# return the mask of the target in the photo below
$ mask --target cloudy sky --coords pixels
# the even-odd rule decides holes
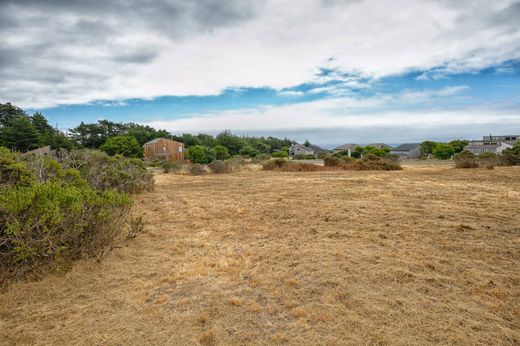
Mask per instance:
[[[395,144],[426,139],[476,138],[489,133],[520,133],[520,1],[506,0],[297,0],[198,0],[113,0],[24,0],[0,1],[0,102],[11,102],[30,111],[40,111],[61,128],[73,127],[81,121],[90,122],[100,119],[145,123],[174,132],[215,133],[225,128],[241,134],[286,136],[302,141],[306,139],[329,147],[346,142],[365,143],[379,141]]]

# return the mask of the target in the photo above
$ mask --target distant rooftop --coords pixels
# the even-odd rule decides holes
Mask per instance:
[[[410,151],[415,149],[420,146],[420,143],[406,143],[402,144],[393,149],[395,151]]]

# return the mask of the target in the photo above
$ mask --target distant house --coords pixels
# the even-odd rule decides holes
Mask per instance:
[[[478,155],[484,153],[488,152],[496,154],[501,154],[505,149],[514,147],[513,145],[508,143],[504,141],[500,141],[486,140],[484,136],[484,140],[470,141],[468,145],[464,147],[464,150],[471,152]]]
[[[158,138],[143,144],[144,156],[146,160],[161,160],[184,162],[184,144],[173,140],[162,138]]]
[[[384,149],[389,148],[387,149],[392,149],[392,147],[383,143],[371,143],[366,146],[368,146],[373,147],[377,149]]]
[[[420,156],[420,143],[406,143],[398,146],[399,147],[394,148],[390,151],[390,155],[397,155],[402,158],[412,159],[417,158]]]
[[[289,149],[289,155],[292,156],[302,155],[306,156],[309,155],[313,155],[317,156],[321,153],[325,153],[329,151],[320,147],[316,145],[310,144],[307,146],[299,144],[293,144]]]
[[[25,155],[35,155],[41,157],[45,156],[52,157],[56,157],[57,153],[57,151],[51,149],[51,146],[45,146],[40,148],[39,148],[26,152]]]
[[[346,143],[348,144],[344,144],[333,149],[333,153],[345,152],[349,152],[349,154],[355,151],[356,148],[360,146],[358,144],[350,143]]]
[[[508,144],[514,145],[515,143],[520,141],[520,135],[501,135],[495,136],[497,135],[491,135],[489,136],[483,136],[483,141],[490,142],[504,142]]]

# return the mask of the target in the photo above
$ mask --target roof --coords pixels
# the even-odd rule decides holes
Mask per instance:
[[[344,144],[335,148],[334,150],[343,150],[354,149],[360,145],[352,143],[346,143],[348,144]]]
[[[150,141],[145,143],[144,145],[154,144],[162,140],[172,141],[173,142],[177,142],[175,141],[170,139],[162,138],[156,138]]]
[[[378,147],[391,148],[392,148],[392,147],[384,143],[371,143],[366,146]]]
[[[420,143],[404,143],[395,148],[392,149],[392,151],[411,151],[420,147]]]
[[[306,148],[308,148],[314,151],[315,152],[325,152],[328,151],[316,145],[312,144],[311,144]]]

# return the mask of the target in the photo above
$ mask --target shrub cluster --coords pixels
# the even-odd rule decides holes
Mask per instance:
[[[4,148],[0,148],[0,245],[0,285],[5,284],[7,280],[16,277],[21,277],[36,269],[48,267],[61,270],[66,269],[73,259],[95,256],[100,260],[112,247],[128,217],[131,201],[126,194],[113,190],[100,191],[92,188],[76,169],[63,167],[57,162],[48,158],[19,158]]]
[[[229,163],[224,161],[218,160],[216,160],[207,165],[209,169],[210,169],[212,173],[219,174],[230,173],[231,171],[231,167]]]
[[[113,156],[109,156],[103,152],[95,150],[77,150],[71,152],[61,159],[60,162],[63,166],[73,168],[78,170],[83,178],[85,178],[92,188],[101,190],[114,189],[125,192],[134,193],[153,189],[154,180],[152,174],[146,170],[142,160],[134,158],[126,158],[119,155]]]

